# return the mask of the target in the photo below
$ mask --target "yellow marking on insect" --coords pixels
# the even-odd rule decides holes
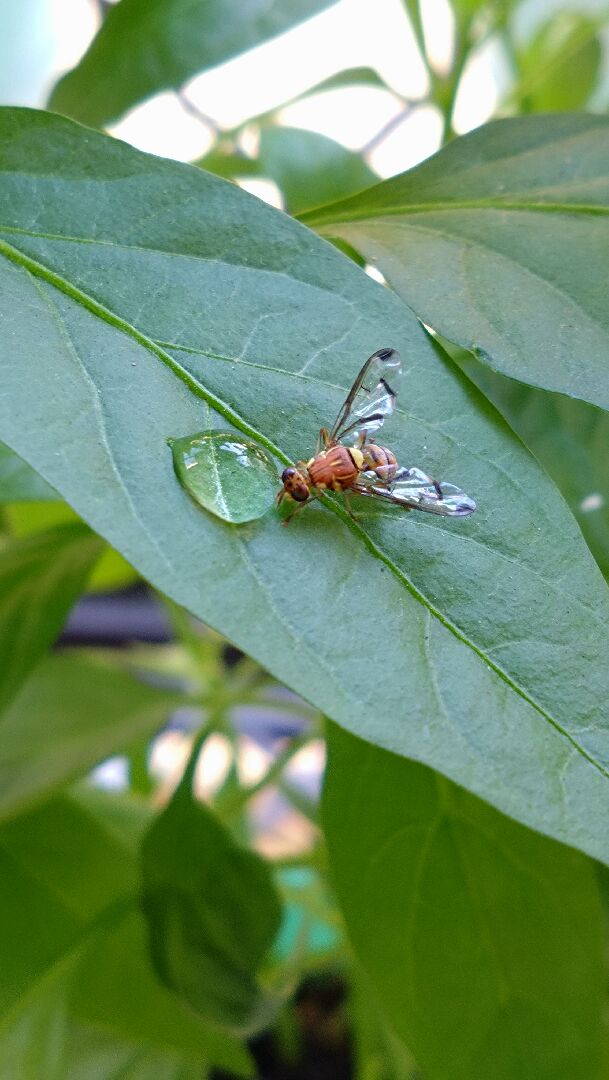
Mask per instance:
[[[307,469],[310,468],[310,467],[315,460],[315,457],[313,457],[306,462],[306,467]]]
[[[348,447],[349,453],[357,469],[361,472],[364,462],[364,456],[360,449],[353,447]]]

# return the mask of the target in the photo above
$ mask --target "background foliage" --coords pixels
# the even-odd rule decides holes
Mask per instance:
[[[110,6],[86,55],[50,92],[49,112],[9,108],[0,111],[0,363],[0,523],[0,826],[2,971],[0,975],[0,1076],[60,1078],[314,1077],[323,1073],[386,1080],[600,1080],[607,1075],[605,954],[608,845],[607,656],[607,236],[609,172],[605,10],[453,1],[450,62],[437,62],[428,7],[404,3],[429,88],[358,152],[315,132],[281,125],[278,109],[223,130],[189,99],[185,81],[333,6],[299,0],[279,4],[123,0]],[[312,448],[318,427],[332,419],[362,359],[383,344],[401,350],[407,378],[387,439],[401,460],[463,485],[479,502],[475,517],[456,523],[359,506],[355,522],[329,497],[285,530],[273,511],[246,526],[232,527],[200,511],[176,482],[167,439],[227,427],[257,440],[281,468]],[[141,577],[157,589],[174,643],[50,650],[81,593],[136,585]],[[197,168],[151,157],[76,122],[101,128],[156,92],[170,89],[215,137]],[[442,150],[407,173],[380,182],[372,151],[430,104],[441,118]],[[494,122],[459,136],[458,101],[472,64],[487,48],[506,72]],[[293,769],[321,749],[324,733],[329,754],[321,809]],[[260,714],[268,753],[255,779],[242,776],[248,724]],[[353,86],[384,87],[381,75],[369,66],[340,72],[302,96]],[[270,849],[263,807],[298,823],[296,846]],[[118,753],[124,770],[119,792],[107,791],[91,768]],[[286,212],[264,205],[237,182],[272,179]],[[150,749],[180,745],[172,781],[158,781]],[[214,786],[206,786],[206,769],[220,746],[227,766]]]

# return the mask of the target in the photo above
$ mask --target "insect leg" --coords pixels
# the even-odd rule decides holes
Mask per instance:
[[[348,491],[343,489],[344,502],[347,512],[352,519],[352,520],[357,521],[357,517],[352,508],[352,506]]]
[[[308,500],[301,502],[294,501],[294,507],[289,514],[282,520],[281,524],[287,526],[294,516],[300,511],[307,507],[313,499],[318,498],[319,494],[315,491],[311,491],[310,495]]]
[[[315,456],[319,455],[322,449],[326,449],[330,443],[330,438],[329,433],[327,428],[323,427],[320,430],[316,446]]]

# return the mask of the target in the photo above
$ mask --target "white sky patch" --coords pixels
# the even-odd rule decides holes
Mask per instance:
[[[213,116],[220,126],[229,129],[241,124],[251,116],[274,109],[345,68],[367,66],[376,69],[399,94],[420,99],[427,91],[427,77],[400,0],[375,0],[374,4],[353,0],[341,0],[334,6],[283,35],[192,79],[186,86],[189,97],[206,113]]]
[[[440,75],[447,75],[450,70],[455,46],[455,21],[453,13],[447,0],[421,0],[421,10],[423,29],[427,51],[433,69]]]
[[[381,178],[387,178],[414,166],[437,151],[441,144],[443,122],[439,110],[434,106],[422,106],[417,108],[368,155],[369,163]]]
[[[188,112],[174,93],[167,92],[155,96],[127,113],[120,121],[108,128],[110,134],[127,142],[139,150],[185,162],[199,159],[210,149],[214,141],[214,136],[210,128]]]
[[[465,66],[462,79],[457,95],[453,116],[453,125],[457,134],[463,134],[488,121],[497,108],[498,104],[511,82],[511,76],[503,53],[497,42],[491,39],[477,51],[471,54]]]
[[[402,102],[391,91],[371,87],[355,86],[330,91],[307,98],[281,110],[278,119],[283,125],[304,128],[321,133],[341,143],[349,149],[358,150],[370,140],[381,128],[402,111]]]
[[[283,202],[281,192],[275,183],[270,180],[258,178],[244,178],[238,180],[238,186],[278,209],[283,209]]]

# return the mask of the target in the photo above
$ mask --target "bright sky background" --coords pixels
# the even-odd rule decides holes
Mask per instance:
[[[418,101],[426,94],[427,80],[400,0],[340,0],[334,7],[277,39],[193,79],[186,88],[189,98],[223,128],[231,128],[252,114],[280,106],[304,90],[347,66],[372,66],[396,92],[360,87],[342,89],[285,107],[280,122],[321,132],[356,150],[362,147],[403,107],[399,96]],[[4,103],[43,105],[48,89],[60,73],[75,64],[99,25],[95,0],[0,0],[0,22],[4,31],[4,48],[0,42],[0,100]],[[212,137],[202,123],[187,113],[174,94],[164,92],[133,110],[111,129],[112,133],[143,150],[181,160],[193,160],[207,151]],[[439,115],[432,107],[417,107],[369,156],[370,165],[384,178],[410,167],[438,149],[441,128]],[[471,63],[457,104],[456,123],[461,133],[482,123],[492,114],[507,76],[498,65],[491,46]],[[452,19],[446,0],[424,0],[425,23],[435,62],[439,69],[448,62],[452,43]]]

